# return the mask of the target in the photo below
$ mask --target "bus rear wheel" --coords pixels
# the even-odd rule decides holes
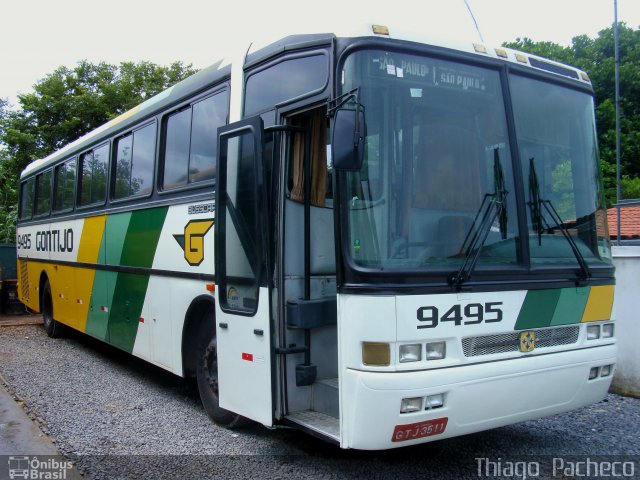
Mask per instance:
[[[61,336],[63,327],[59,322],[54,319],[53,308],[53,304],[50,284],[48,280],[46,280],[42,294],[42,301],[41,303],[42,307],[43,323],[44,329],[48,336],[52,338],[57,338]]]
[[[217,344],[213,322],[213,306],[211,310],[206,318],[206,323],[208,327],[199,338],[196,373],[197,383],[200,397],[205,410],[210,418],[217,424],[227,428],[231,428],[239,426],[243,424],[244,418],[239,415],[219,407],[218,385]]]

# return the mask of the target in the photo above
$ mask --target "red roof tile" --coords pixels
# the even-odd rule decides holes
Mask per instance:
[[[621,238],[640,238],[640,206],[628,206],[620,208],[621,228]],[[607,214],[608,218],[608,225],[610,237],[614,238],[617,237],[618,220],[617,211],[617,207],[608,208]]]

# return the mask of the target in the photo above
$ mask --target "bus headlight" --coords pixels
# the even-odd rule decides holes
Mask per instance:
[[[602,326],[602,337],[605,338],[610,338],[614,336],[614,325],[613,323],[609,323]]]
[[[401,404],[400,413],[409,413],[416,412],[422,410],[422,403],[423,397],[413,397],[411,398],[402,398]]]
[[[600,326],[598,325],[591,325],[587,326],[587,340],[592,340],[601,338],[600,337]]]
[[[421,361],[422,359],[422,344],[410,344],[408,345],[401,345],[399,352],[399,362],[401,363]]]
[[[388,343],[370,342],[363,342],[362,347],[362,360],[364,365],[373,366],[390,366],[390,347]]]
[[[431,395],[426,397],[426,402],[425,409],[429,410],[430,409],[440,408],[443,407],[444,403],[444,395],[442,394],[439,394],[435,395]]]
[[[441,342],[426,343],[426,360],[433,360],[444,359],[446,356],[446,342]]]

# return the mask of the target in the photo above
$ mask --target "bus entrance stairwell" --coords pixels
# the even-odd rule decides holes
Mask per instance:
[[[290,136],[286,157],[288,166],[284,170],[286,181],[283,215],[284,242],[283,281],[284,301],[283,350],[283,364],[282,381],[286,402],[284,410],[288,420],[335,440],[339,439],[338,363],[336,322],[337,318],[333,213],[326,153],[326,108],[319,108],[290,118],[289,123],[304,130]]]

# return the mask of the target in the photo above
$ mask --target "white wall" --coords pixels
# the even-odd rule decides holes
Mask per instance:
[[[640,397],[640,258],[640,246],[613,246],[613,258],[616,269],[616,286],[614,306],[614,318],[617,318],[615,335],[618,343],[618,361],[612,387],[613,392]]]

